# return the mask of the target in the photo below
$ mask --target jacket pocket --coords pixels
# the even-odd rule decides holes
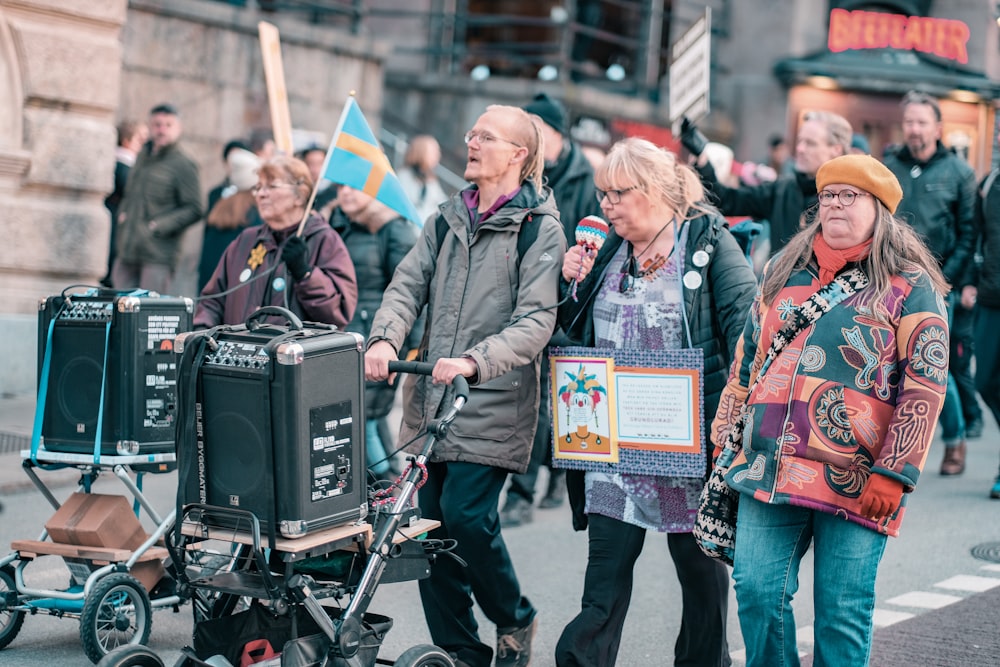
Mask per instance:
[[[841,383],[827,382],[816,388],[809,400],[809,409],[811,426],[807,449],[807,458],[815,461],[832,465],[839,468],[849,468],[855,464],[858,451],[863,448],[856,437],[853,420],[864,418],[858,412],[862,407],[849,399],[851,392]]]
[[[455,434],[460,437],[498,441],[506,441],[516,434],[520,415],[532,406],[526,406],[525,392],[529,389],[524,382],[525,375],[531,368],[520,367],[501,376],[471,388],[469,403],[465,406],[452,427]]]

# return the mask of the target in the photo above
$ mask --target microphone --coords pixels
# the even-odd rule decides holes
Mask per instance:
[[[599,216],[588,215],[579,222],[575,231],[576,244],[584,249],[587,256],[595,256],[606,240],[609,230],[609,224]],[[577,275],[573,280],[571,287],[572,300],[577,301],[577,286],[582,270],[582,262]]]

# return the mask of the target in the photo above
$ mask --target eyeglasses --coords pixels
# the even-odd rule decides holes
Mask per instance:
[[[255,196],[261,192],[268,191],[283,187],[294,187],[298,184],[292,183],[277,182],[269,184],[261,184],[259,183],[251,187],[250,192]]]
[[[868,193],[862,193],[849,190],[842,190],[838,192],[833,192],[825,189],[818,194],[819,203],[824,207],[832,205],[835,198],[839,200],[840,204],[845,207],[851,206],[855,202],[856,198],[861,197],[872,196]]]
[[[486,145],[493,142],[499,141],[507,143],[519,148],[523,147],[522,145],[509,140],[494,136],[486,132],[480,131],[469,131],[464,136],[464,141],[466,145],[469,145],[474,139],[478,141],[480,145]]]
[[[598,189],[595,193],[598,202],[601,203],[606,197],[611,205],[615,205],[619,204],[624,193],[638,189],[637,187],[633,186],[633,187],[621,189],[617,189],[605,191]]]

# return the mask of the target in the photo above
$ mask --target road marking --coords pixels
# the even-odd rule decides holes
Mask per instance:
[[[956,596],[920,591],[914,591],[890,599],[886,601],[889,604],[908,607],[913,607],[925,609],[938,609],[961,600],[964,598]]]
[[[983,570],[994,572],[1000,572],[1000,564],[988,564],[990,565],[985,565],[980,568]]]
[[[896,611],[876,608],[873,613],[873,625],[877,628],[886,627],[894,624],[914,617],[915,614],[908,612]]]
[[[963,591],[976,592],[983,592],[991,589],[1000,586],[1000,579],[993,577],[982,577],[970,575],[957,575],[945,580],[934,584],[936,587]]]

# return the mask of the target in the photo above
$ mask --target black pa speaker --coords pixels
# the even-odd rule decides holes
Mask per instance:
[[[362,337],[308,322],[300,329],[270,325],[251,330],[241,325],[181,336],[179,380],[181,409],[178,433],[179,506],[194,503],[251,511],[263,527],[290,539],[362,518],[366,511],[367,491],[364,452],[364,394]],[[206,523],[236,528],[224,513],[205,515]]]
[[[104,457],[174,452],[177,366],[173,347],[177,334],[191,330],[194,303],[190,299],[127,295],[105,290],[84,295],[52,296],[40,301],[38,327],[38,385],[45,399],[36,409],[43,409],[41,436],[46,451],[84,454],[96,451]]]

